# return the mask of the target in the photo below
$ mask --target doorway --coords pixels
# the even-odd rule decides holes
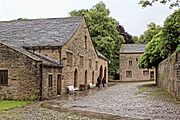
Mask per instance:
[[[84,84],[87,85],[87,69],[85,72],[85,80]]]
[[[154,80],[154,71],[151,71],[150,74],[150,79],[153,80]]]
[[[74,88],[76,88],[78,83],[78,72],[77,68],[74,72]]]
[[[61,93],[61,86],[62,82],[61,78],[61,74],[58,74],[57,77],[57,95],[60,95]]]

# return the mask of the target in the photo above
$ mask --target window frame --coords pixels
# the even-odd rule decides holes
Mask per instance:
[[[143,70],[143,76],[149,76],[149,70]]]
[[[87,43],[87,35],[85,35],[84,38],[85,42],[84,40],[85,44],[85,48],[86,50],[88,46]]]
[[[96,66],[95,67],[97,71],[98,69],[98,61],[95,62]]]
[[[132,70],[126,70],[126,76],[127,78],[131,78],[133,75]]]
[[[0,70],[0,82],[0,86],[8,86],[8,70]],[[2,77],[4,79],[1,80]],[[2,76],[1,77],[1,75],[2,75]]]
[[[66,61],[67,66],[73,66],[73,53],[68,51],[66,53],[67,60]]]
[[[53,74],[48,74],[48,87],[51,88],[53,87]],[[51,75],[51,80],[50,78]]]
[[[89,58],[89,68],[92,68],[92,60],[93,59]]]
[[[129,66],[132,66],[132,60],[129,61]]]
[[[84,66],[84,56],[80,55],[79,56],[79,65],[82,69]]]

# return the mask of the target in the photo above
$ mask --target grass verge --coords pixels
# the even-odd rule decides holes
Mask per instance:
[[[33,102],[31,101],[21,101],[7,100],[0,100],[0,112],[6,110],[18,107],[22,107],[27,105]]]

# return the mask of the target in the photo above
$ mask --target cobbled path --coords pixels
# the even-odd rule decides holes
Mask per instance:
[[[92,112],[103,113],[121,116],[122,117],[128,117],[136,119],[157,120],[180,120],[180,104],[178,103],[163,100],[162,97],[160,100],[158,97],[154,97],[147,94],[146,93],[142,93],[136,94],[138,87],[142,85],[150,84],[153,82],[139,82],[135,83],[119,83],[116,85],[107,88],[91,95],[74,99],[68,100],[54,100],[51,104],[57,108],[58,106],[60,107],[67,108],[75,110],[88,111]],[[154,86],[154,87],[148,90],[150,93],[154,91],[159,88]],[[168,98],[171,99],[173,98]]]
[[[17,108],[10,110],[2,112],[0,112],[0,120],[98,120],[98,119],[87,117],[82,116],[74,114],[72,114],[68,112],[59,112],[52,110],[44,108],[43,108],[39,105],[42,103],[38,103],[28,106],[20,108]]]

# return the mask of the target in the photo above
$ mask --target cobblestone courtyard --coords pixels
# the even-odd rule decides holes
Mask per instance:
[[[171,97],[170,96],[162,95],[160,94],[167,94],[163,92],[158,92],[159,89],[154,85],[154,82],[138,82],[136,83],[119,83],[116,85],[109,87],[94,94],[84,97],[82,97],[78,99],[77,98],[69,100],[56,100],[51,103],[52,107],[56,107],[56,108],[60,107],[67,108],[74,110],[78,110],[94,112],[111,114],[123,117],[129,117],[135,119],[135,118],[139,119],[143,119],[164,120],[180,120],[180,104]],[[148,87],[141,87],[143,86],[150,86]]]
[[[7,111],[0,113],[0,120],[51,120],[49,119],[58,120],[96,120],[98,119],[115,120],[119,119],[124,120],[148,119],[157,120],[180,120],[180,103],[176,101],[171,97],[164,95],[161,96],[161,94],[166,94],[163,92],[159,92],[159,89],[153,85],[153,82],[140,82],[134,83],[120,83],[101,90],[97,92],[91,93],[87,96],[82,95],[78,96],[71,95],[68,97],[61,98],[48,101],[44,101],[41,108],[41,103],[36,103],[30,106],[22,108],[18,108]]]

